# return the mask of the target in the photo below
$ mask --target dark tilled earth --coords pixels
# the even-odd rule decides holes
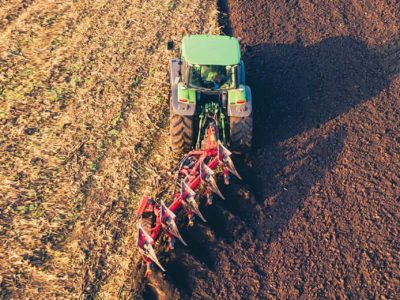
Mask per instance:
[[[400,39],[400,3],[396,1],[371,0],[333,1],[253,1],[229,0],[220,2],[226,14],[226,32],[241,38],[248,75],[248,84],[252,87],[255,111],[255,148],[249,156],[236,158],[245,181],[236,181],[229,187],[222,189],[228,199],[203,211],[209,223],[197,225],[191,232],[182,233],[190,245],[187,249],[180,246],[167,263],[167,275],[154,274],[142,296],[152,298],[161,287],[159,298],[223,299],[318,298],[397,298],[400,293],[399,217],[400,207]]]

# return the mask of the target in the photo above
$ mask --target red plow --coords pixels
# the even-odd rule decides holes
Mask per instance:
[[[230,183],[230,173],[241,179],[235,167],[231,158],[232,154],[218,138],[218,128],[215,123],[210,123],[207,128],[201,145],[201,149],[191,151],[182,159],[179,165],[176,176],[177,182],[180,187],[179,192],[173,192],[172,201],[168,207],[163,200],[159,203],[145,196],[142,198],[136,213],[138,219],[137,228],[138,226],[137,246],[146,265],[146,271],[145,276],[151,274],[154,265],[157,265],[161,270],[165,271],[158,259],[154,248],[156,240],[163,240],[166,244],[166,251],[173,250],[177,239],[186,247],[186,243],[179,232],[176,221],[177,215],[180,211],[186,215],[189,228],[194,225],[195,216],[206,222],[200,210],[201,205],[207,206],[212,204],[214,194],[223,199],[225,199],[218,187],[215,176],[222,173],[225,185]]]

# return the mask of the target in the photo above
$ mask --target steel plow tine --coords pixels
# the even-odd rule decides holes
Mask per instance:
[[[181,190],[180,194],[183,201],[184,200],[184,201],[188,198],[193,198],[196,194],[190,187],[186,182],[185,180],[182,180],[181,185]],[[185,194],[186,195],[186,199],[184,199]]]
[[[194,198],[189,198],[187,202],[189,207],[191,211],[199,217],[203,222],[207,222],[201,212],[200,212],[198,203],[196,202]]]
[[[225,198],[220,191],[216,182],[214,178],[212,176],[212,178],[208,183],[208,187],[212,192],[216,194],[221,198],[224,200],[225,200]]]
[[[176,216],[175,215],[164,203],[165,202],[161,201],[160,214],[160,218],[161,222],[165,227],[168,232],[176,238],[180,240],[183,245],[187,246],[187,245],[180,234],[175,221]]]
[[[164,272],[166,271],[160,263],[157,257],[153,247],[150,245],[148,245],[147,249],[145,251],[144,255],[150,259]]]
[[[214,175],[214,171],[205,163],[204,164],[204,160],[202,160],[200,166],[200,175],[202,180],[207,180],[208,177]]]
[[[160,219],[161,223],[166,224],[166,223],[168,220],[169,219],[175,219],[176,217],[176,215],[167,207],[163,201],[161,201],[160,210]]]
[[[154,242],[153,238],[145,231],[140,223],[139,222],[137,226],[138,232],[137,241],[137,245],[139,249],[144,250],[144,246],[147,244],[153,244]]]
[[[225,147],[219,139],[218,141],[219,146],[218,148],[218,152],[219,160],[222,161],[223,156],[228,155],[226,156],[231,156],[232,154],[232,152]]]
[[[206,221],[199,209],[199,206],[195,199],[196,194],[185,181],[186,180],[182,180],[181,185],[181,196],[182,200],[184,200],[189,209],[196,215],[204,222],[206,222]],[[186,193],[186,199],[183,198]]]
[[[220,191],[216,182],[213,176],[214,174],[213,170],[208,166],[204,162],[201,162],[200,171],[200,175],[202,180],[207,184],[207,188],[224,200],[225,200],[225,198]]]
[[[165,272],[165,270],[159,261],[152,245],[154,242],[153,238],[143,229],[140,223],[138,225],[138,232],[137,245],[139,249],[140,253],[155,263],[161,270]]]
[[[174,220],[171,220],[169,224],[168,230],[175,238],[179,239],[182,244],[186,246],[188,245],[186,243],[183,239],[180,233]]]
[[[224,146],[223,145],[220,140],[219,142],[218,155],[219,160],[229,171],[231,173],[237,177],[237,178],[242,179],[235,167],[233,161],[230,156],[233,154]]]
[[[235,167],[233,162],[231,158],[229,156],[224,158],[224,163],[226,167],[229,171],[231,173],[237,177],[237,178],[241,180],[242,178],[239,174]]]

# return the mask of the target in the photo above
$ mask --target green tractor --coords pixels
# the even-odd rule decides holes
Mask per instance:
[[[183,38],[180,50],[180,58],[172,58],[170,66],[171,93],[170,108],[170,124],[171,146],[174,151],[188,151],[194,148],[201,149],[200,142],[203,138],[204,132],[210,122],[214,122],[218,130],[218,137],[224,144],[229,146],[233,151],[241,153],[250,150],[252,143],[252,97],[250,87],[245,85],[245,72],[244,63],[241,59],[240,45],[237,39],[228,36],[210,35],[191,35]],[[167,49],[172,49],[174,45],[170,42]]]

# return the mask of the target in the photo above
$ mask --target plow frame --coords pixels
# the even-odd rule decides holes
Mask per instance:
[[[188,153],[181,162],[177,174],[177,180],[181,179],[180,183],[181,187],[178,193],[174,191],[171,204],[167,207],[162,200],[160,204],[144,195],[140,202],[135,216],[139,220],[137,225],[138,229],[137,246],[147,267],[145,277],[152,273],[152,265],[156,264],[161,270],[166,271],[158,260],[153,247],[155,243],[160,237],[163,232],[168,243],[167,247],[167,251],[174,249],[175,240],[178,239],[182,244],[187,245],[179,233],[175,220],[178,213],[184,209],[188,218],[188,226],[193,226],[194,215],[205,221],[199,209],[200,201],[196,201],[196,192],[200,187],[204,191],[206,200],[203,205],[212,205],[213,194],[218,195],[221,199],[225,199],[218,187],[214,177],[215,173],[222,173],[224,178],[224,183],[229,184],[230,173],[241,179],[235,167],[231,158],[232,153],[227,149],[219,139],[218,126],[214,123],[210,123],[206,129],[202,144],[203,149],[194,150]],[[150,228],[150,234],[146,232],[141,223],[142,219],[149,216],[153,216],[152,228]]]

